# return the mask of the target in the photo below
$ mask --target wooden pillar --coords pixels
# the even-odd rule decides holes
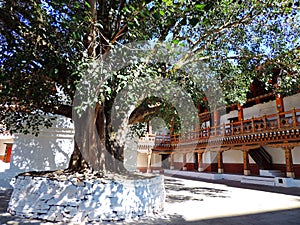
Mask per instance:
[[[218,112],[217,108],[214,112],[214,126],[218,126],[220,122],[219,110]]]
[[[283,95],[281,94],[276,94],[276,106],[277,112],[282,113],[280,112],[284,112],[284,108]]]
[[[244,106],[239,104],[238,107],[238,121],[240,121],[244,120],[243,107]]]
[[[284,148],[285,152],[286,166],[286,176],[291,178],[295,178],[294,168],[293,166],[292,151],[291,153],[292,148],[290,147],[286,147]]]
[[[244,165],[243,163],[244,167],[244,175],[248,176],[249,175],[251,174],[250,171],[249,155],[247,150],[243,150],[243,159]]]
[[[174,166],[174,153],[171,153],[170,156],[170,168],[172,171],[175,167]]]
[[[198,170],[199,172],[203,172],[204,171],[203,164],[203,152],[199,153],[198,154]]]
[[[147,173],[151,173],[151,164],[152,150],[150,149],[148,149],[147,156]]]
[[[188,170],[187,169],[186,164],[186,154],[188,153],[183,153],[183,160],[182,164],[183,162],[182,169],[184,171]]]
[[[218,173],[224,173],[223,164],[223,152],[222,151],[218,151]]]

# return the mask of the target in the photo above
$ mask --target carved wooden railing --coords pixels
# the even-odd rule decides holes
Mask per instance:
[[[166,135],[156,135],[155,144],[154,149],[161,150],[167,149],[171,150],[180,146],[182,147],[190,145],[196,145],[215,142],[219,144],[233,144],[242,143],[246,141],[251,141],[256,142],[260,141],[267,142],[270,138],[276,136],[282,139],[286,139],[288,135],[299,134],[300,124],[300,109],[292,109],[292,110],[280,113],[265,115],[261,117],[244,120],[201,129],[200,131],[187,132],[182,134]]]

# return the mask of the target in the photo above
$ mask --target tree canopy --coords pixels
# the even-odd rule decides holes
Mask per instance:
[[[72,118],[72,107],[76,86],[82,77],[84,70],[89,62],[105,58],[112,48],[125,47],[129,42],[148,41],[164,43],[171,48],[181,47],[185,49],[170,65],[163,65],[152,62],[142,67],[133,65],[122,69],[112,76],[101,95],[105,97],[98,100],[108,125],[111,107],[118,93],[131,83],[138,71],[147,69],[143,75],[164,77],[184,88],[192,97],[196,106],[199,102],[205,104],[203,100],[205,89],[214,89],[213,86],[203,85],[204,81],[213,77],[219,82],[225,103],[244,103],[251,84],[255,79],[264,84],[266,88],[276,92],[293,93],[299,86],[300,52],[300,26],[299,0],[268,0],[264,1],[254,0],[239,1],[233,0],[203,1],[179,0],[117,0],[83,0],[73,1],[41,0],[5,0],[0,3],[0,75],[2,111],[1,118],[9,127],[10,131],[37,134],[39,125],[50,126],[51,122],[44,116],[48,113],[59,114]],[[144,102],[145,107],[136,118],[141,122],[141,118],[164,115],[169,122],[174,118],[172,108],[168,103],[162,104],[150,113],[148,106],[161,101],[157,98],[148,98]],[[181,69],[193,62],[201,62],[209,68],[209,72],[200,86],[192,79],[198,74],[188,75]],[[108,128],[105,135],[109,135]]]

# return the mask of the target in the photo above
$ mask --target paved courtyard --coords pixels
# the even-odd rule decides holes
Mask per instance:
[[[244,185],[230,181],[209,182],[171,177],[165,177],[166,197],[165,211],[158,215],[153,215],[147,218],[123,222],[107,222],[101,224],[118,224],[122,225],[131,224],[146,224],[150,225],[167,224],[183,225],[181,224],[196,225],[220,224],[223,225],[249,225],[253,224],[257,225],[278,224],[282,225],[287,224],[300,224],[300,188],[279,188],[255,185]],[[0,194],[0,224],[4,225],[35,224],[49,225],[54,223],[41,222],[36,220],[28,220],[14,217],[5,212],[9,199],[10,191],[2,191]]]

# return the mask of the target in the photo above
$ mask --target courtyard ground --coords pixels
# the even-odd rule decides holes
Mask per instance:
[[[188,177],[182,178],[165,176],[166,200],[165,209],[163,213],[136,220],[121,222],[110,222],[100,223],[105,225],[112,224],[120,225],[143,224],[150,225],[167,224],[184,225],[182,224],[193,225],[219,225],[249,225],[253,224],[258,225],[278,224],[285,225],[289,225],[300,224],[300,188],[293,188],[273,187],[258,185],[242,184],[238,182],[222,180],[216,181],[194,180]],[[6,212],[7,206],[11,192],[9,189],[5,191],[0,191],[0,225],[15,225],[32,224],[50,225],[55,223],[44,222],[24,219],[12,216]]]

